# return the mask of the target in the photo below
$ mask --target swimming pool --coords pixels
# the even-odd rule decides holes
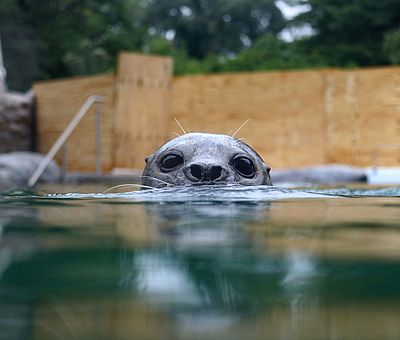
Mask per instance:
[[[300,190],[232,187],[213,189],[171,189],[161,192],[78,194],[70,192],[103,192],[103,187],[43,188],[42,192],[16,192],[0,195],[0,339],[82,338],[197,339],[203,338],[224,339],[400,339],[400,187],[373,188],[361,187],[339,188],[310,188]],[[45,194],[50,191],[70,194]]]

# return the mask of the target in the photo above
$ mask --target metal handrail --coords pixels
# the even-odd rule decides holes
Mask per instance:
[[[104,103],[106,99],[105,96],[93,95],[88,97],[88,98],[73,118],[57,140],[51,148],[30,178],[28,182],[28,186],[30,187],[34,186],[48,166],[49,164],[57,153],[65,143],[71,134],[79,123],[89,110],[94,103]]]

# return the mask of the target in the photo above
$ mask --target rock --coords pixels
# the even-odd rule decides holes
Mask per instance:
[[[31,150],[32,146],[32,112],[34,100],[33,92],[29,92],[24,94],[0,91],[0,152],[21,151]]]
[[[0,192],[4,191],[20,189],[26,187],[29,179],[44,158],[45,156],[39,153],[27,152],[10,152],[12,153],[0,154]],[[39,181],[50,183],[59,181],[61,172],[59,168],[53,160],[47,168],[41,177]]]
[[[275,184],[284,182],[289,183],[306,183],[329,184],[334,184],[356,182],[367,182],[367,174],[365,169],[346,165],[334,164],[329,165],[324,165],[300,168],[280,170],[272,170],[271,173],[272,182]]]

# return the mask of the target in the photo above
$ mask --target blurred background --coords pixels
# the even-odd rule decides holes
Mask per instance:
[[[163,0],[44,0],[40,1],[18,0],[2,0],[0,6],[0,29],[9,90],[25,91],[29,89],[33,81],[111,71],[115,69],[117,53],[122,50],[173,56],[175,63],[174,74],[186,74],[215,72],[340,67],[391,65],[400,63],[400,2],[396,0],[349,0],[345,1],[329,0]]]
[[[251,121],[238,135],[255,148],[273,169],[338,164],[359,167],[363,169],[344,169],[345,173],[355,170],[346,180],[365,181],[365,167],[373,167],[375,177],[378,167],[396,167],[381,176],[400,182],[400,68],[395,66],[400,63],[400,2],[396,0],[277,0],[96,0],[56,0],[30,1],[3,0],[0,5],[0,29],[2,52],[0,63],[0,152],[33,151],[47,154],[83,105],[95,94],[102,97],[85,109],[88,113],[52,156],[64,170],[89,173],[140,173],[146,156],[179,132],[174,117],[187,130],[226,134],[235,132],[244,122]],[[343,169],[334,168],[329,174],[324,172],[324,182]],[[35,164],[25,171],[23,182],[37,168]],[[288,173],[289,178],[295,178],[299,174]]]
[[[400,66],[400,0],[0,0],[0,283],[0,339],[94,338],[117,339],[135,338],[200,339],[400,339],[399,307],[400,295],[400,186],[372,188],[364,183],[390,186],[400,182]],[[271,176],[275,187],[208,189],[167,188],[166,192],[144,191],[119,195],[110,185],[139,182],[145,158],[166,141],[182,133],[174,118],[187,130],[232,134],[254,147],[272,169]],[[104,192],[108,187],[107,195],[83,194]]]

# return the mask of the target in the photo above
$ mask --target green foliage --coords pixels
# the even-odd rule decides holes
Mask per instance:
[[[266,33],[276,34],[285,26],[285,21],[280,11],[276,6],[274,0],[183,0],[144,0],[148,15],[146,21],[147,25],[155,34],[163,36],[168,32],[175,35],[174,43],[176,47],[185,50],[190,58],[203,59],[210,55],[224,55],[237,52],[250,45],[259,37]]]
[[[19,8],[18,3],[14,0],[2,0],[0,3],[0,30],[2,45],[3,57],[7,72],[7,82],[10,89],[28,89],[34,79],[40,77],[41,73],[38,65],[38,61],[33,30],[26,22],[23,12]]]
[[[258,41],[251,48],[242,52],[235,58],[227,62],[223,69],[230,71],[244,71],[292,69],[316,67],[321,67],[326,66],[314,55],[305,53],[302,48],[302,42],[300,41],[288,43],[281,40],[272,35],[267,35],[257,40]]]
[[[143,52],[158,55],[169,56],[174,59],[174,70],[175,74],[187,74],[198,73],[202,72],[201,66],[201,62],[197,60],[189,58],[184,50],[176,48],[172,42],[162,37],[155,36],[149,39],[143,49]]]
[[[306,42],[307,48],[320,56],[321,61],[333,66],[357,66],[382,65],[390,62],[383,52],[382,43],[387,32],[398,27],[400,20],[400,1],[396,0],[310,0],[306,3],[311,5],[312,10],[299,16],[293,20],[292,24],[310,24],[317,33]],[[305,2],[301,0],[287,0],[293,4],[301,4]]]
[[[383,46],[383,50],[386,56],[390,63],[395,64],[400,64],[400,28],[398,28],[393,30],[386,33],[384,39]]]
[[[145,26],[141,25],[143,12],[139,0],[110,1],[106,0],[62,0],[18,1],[5,0],[0,7],[0,30],[3,38],[4,58],[8,73],[7,81],[11,89],[26,90],[33,80],[101,72],[112,70],[114,66],[116,53],[121,50],[139,50],[143,44],[146,32]]]
[[[289,21],[285,19],[273,0],[63,0],[44,0],[38,1],[18,0],[1,0],[0,5],[0,32],[2,39],[5,65],[8,73],[7,82],[11,89],[26,90],[34,80],[110,71],[114,70],[117,53],[122,50],[134,51],[172,56],[175,61],[175,74],[183,74],[303,68],[331,66],[349,67],[372,65],[400,64],[400,0],[284,0],[288,5],[310,4],[312,9]],[[304,25],[311,27],[315,34],[289,43],[278,38],[283,29],[297,28]]]
[[[37,46],[40,54],[40,67],[50,75],[56,74],[62,76],[73,74],[79,74],[79,68],[86,73],[100,72],[112,68],[114,56],[119,50],[138,48],[142,45],[143,28],[136,28],[138,34],[132,34],[135,15],[134,9],[140,6],[134,2],[101,0],[94,1],[88,0],[43,0],[35,3],[26,2],[22,9],[26,14],[28,23],[35,28],[35,33],[41,44]]]

